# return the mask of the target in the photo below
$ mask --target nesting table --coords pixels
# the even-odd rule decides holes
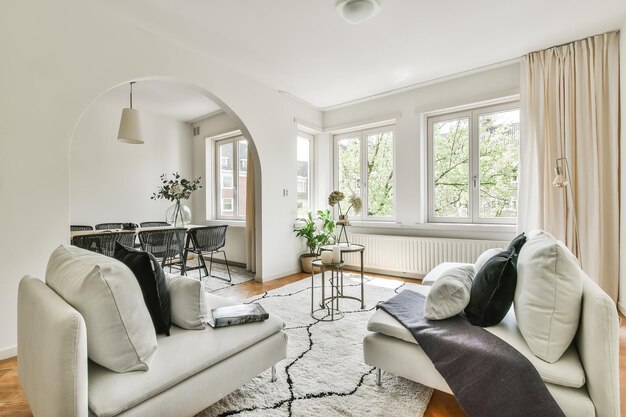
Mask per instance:
[[[325,264],[318,260],[313,261],[313,268],[311,278],[311,316],[319,320],[326,321],[336,320],[343,317],[343,313],[339,309],[339,299],[342,298],[360,301],[362,310],[366,307],[365,302],[364,271],[363,260],[364,246],[357,244],[339,246],[341,253],[341,258],[339,263]],[[343,272],[344,266],[344,253],[356,253],[357,251],[360,255],[360,297],[349,296],[344,294]],[[316,268],[320,268],[322,276],[321,297],[320,308],[315,309],[314,290],[314,277]],[[326,280],[325,273],[331,271],[330,283],[331,287],[331,296],[326,298],[325,289]],[[320,248],[321,251],[331,251],[338,246],[332,245],[325,245]],[[319,318],[320,312],[326,310],[328,314],[323,317]]]

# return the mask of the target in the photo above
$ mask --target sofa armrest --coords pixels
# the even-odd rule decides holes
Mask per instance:
[[[88,386],[87,371],[88,367],[86,329],[82,316],[44,283],[36,277],[26,276],[20,281],[18,293],[18,372],[22,387],[34,416],[41,417],[51,416],[88,417]]]
[[[587,390],[596,410],[596,417],[620,417],[619,368],[619,325],[615,302],[589,278],[585,277],[583,284],[583,292],[581,314],[579,326],[575,341],[585,373]]]

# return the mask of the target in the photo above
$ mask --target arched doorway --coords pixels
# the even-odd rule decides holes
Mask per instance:
[[[215,218],[216,185],[214,179],[215,172],[207,158],[212,158],[206,132],[197,132],[194,128],[204,116],[220,114],[220,118],[229,121],[226,131],[237,129],[246,137],[254,167],[255,225],[252,234],[244,229],[249,219],[239,225],[237,244],[247,246],[260,240],[261,196],[261,167],[254,140],[243,122],[226,104],[213,94],[198,86],[167,77],[144,77],[133,81],[133,107],[140,111],[145,143],[140,145],[129,145],[116,140],[120,121],[121,109],[129,105],[129,83],[121,83],[102,93],[85,109],[75,127],[70,146],[70,224],[93,224],[111,222],[138,222],[164,220],[165,211],[171,202],[149,198],[160,184],[160,175],[177,173],[188,179],[202,176],[202,188],[193,194],[190,204],[193,216],[192,223],[203,224]],[[255,262],[239,258],[234,261],[253,264],[260,263],[260,251],[256,251]],[[238,250],[246,257],[247,251],[245,247]]]

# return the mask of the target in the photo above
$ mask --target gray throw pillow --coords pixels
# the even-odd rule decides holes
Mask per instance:
[[[432,320],[440,320],[450,318],[462,312],[469,303],[472,284],[475,272],[473,264],[460,266],[450,269],[443,274],[439,279],[434,282],[426,300],[424,311],[425,318]]]

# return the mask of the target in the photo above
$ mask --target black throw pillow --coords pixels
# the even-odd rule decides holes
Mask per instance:
[[[156,258],[150,253],[143,251],[131,249],[116,242],[114,253],[114,257],[129,267],[135,276],[140,286],[144,300],[153,322],[157,334],[161,334],[170,335],[171,320],[170,301],[170,296],[166,281],[165,274]]]
[[[510,309],[513,302],[517,279],[517,273],[515,261],[516,257],[515,248],[511,248],[492,257],[485,264],[475,275],[471,290],[469,303],[464,312],[471,324],[484,327],[495,325],[501,322]]]
[[[512,240],[506,250],[515,249],[515,265],[517,265],[517,257],[518,257],[522,247],[523,247],[527,240],[525,233],[521,233]]]

